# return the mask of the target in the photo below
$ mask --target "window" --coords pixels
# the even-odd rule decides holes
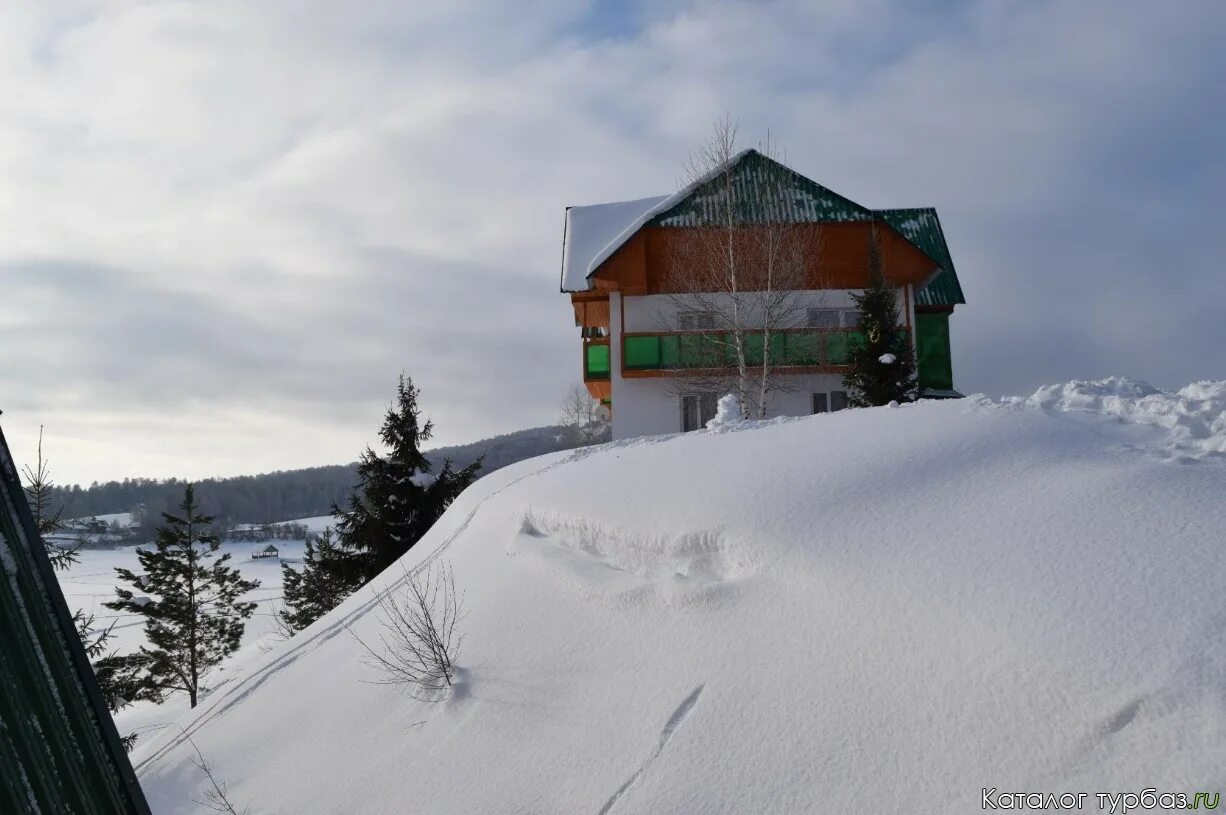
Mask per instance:
[[[715,316],[713,312],[709,311],[694,311],[690,312],[681,312],[678,314],[681,330],[693,330],[710,329],[715,327]]]
[[[808,318],[807,322],[809,327],[818,328],[835,328],[839,326],[839,310],[831,308],[810,308],[808,311]]]
[[[815,414],[842,410],[847,408],[847,392],[839,390],[826,393],[812,393],[812,412]]]
[[[715,394],[694,394],[681,397],[682,428],[683,432],[687,432],[703,428],[707,422],[715,417],[717,400]]]
[[[823,329],[848,328],[858,328],[860,321],[860,313],[857,309],[849,308],[809,308],[807,312],[807,327]]]

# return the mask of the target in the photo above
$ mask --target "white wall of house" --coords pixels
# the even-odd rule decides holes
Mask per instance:
[[[613,439],[623,439],[641,436],[682,432],[681,390],[684,379],[670,377],[644,377],[624,379],[618,378],[613,387]],[[786,377],[790,389],[773,393],[768,397],[767,418],[782,416],[803,416],[812,414],[813,393],[828,393],[843,390],[842,376],[832,374],[805,374]]]
[[[625,330],[630,333],[675,330],[679,324],[677,312],[697,309],[701,306],[695,299],[685,295],[654,295],[625,297]],[[850,295],[860,292],[853,290],[797,291],[795,302],[798,310],[796,327],[804,326],[807,308],[849,308],[855,306]],[[702,305],[707,306],[723,304],[729,314],[731,307],[731,296],[714,294],[702,296]]]

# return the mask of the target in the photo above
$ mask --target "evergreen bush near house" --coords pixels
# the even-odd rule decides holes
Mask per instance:
[[[884,406],[893,401],[914,401],[918,383],[915,360],[909,335],[898,328],[900,324],[896,290],[886,282],[878,236],[875,225],[871,233],[868,262],[871,279],[870,287],[852,298],[860,313],[861,341],[852,344],[849,355],[850,369],[843,380],[850,407]]]
[[[294,585],[284,595],[288,608],[281,618],[295,630],[320,616],[404,555],[431,527],[451,503],[476,477],[482,463],[481,459],[457,471],[446,458],[437,474],[419,447],[432,437],[433,422],[420,420],[419,391],[408,376],[400,374],[395,402],[387,411],[379,436],[387,454],[382,456],[367,447],[357,467],[358,485],[351,490],[346,509],[334,505],[336,541],[314,546],[300,576],[285,578]]]
[[[164,514],[152,550],[136,550],[143,573],[138,575],[128,569],[116,568],[117,575],[137,591],[116,587],[117,600],[104,604],[111,609],[143,616],[147,643],[134,655],[102,662],[101,668],[113,670],[112,680],[129,694],[128,701],[138,698],[161,701],[168,692],[186,691],[192,708],[196,706],[203,679],[239,647],[247,618],[252,614],[257,604],[240,600],[244,594],[259,586],[258,580],[244,580],[236,569],[226,565],[230,554],[217,555],[221,543],[208,527],[213,519],[200,513],[193,485],[187,484],[178,515]]]

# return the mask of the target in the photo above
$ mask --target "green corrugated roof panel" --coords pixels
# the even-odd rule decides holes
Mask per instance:
[[[0,432],[0,645],[4,649],[0,661],[0,813],[149,814],[149,809],[98,688],[40,537],[37,533],[9,449]]]
[[[872,221],[876,216],[874,212],[832,191],[752,149],[739,154],[732,170],[732,192],[741,222],[752,223],[763,220],[798,223],[821,222]],[[713,223],[712,210],[721,203],[724,191],[721,173],[699,184],[673,206],[653,216],[645,225],[670,227],[697,226]],[[758,195],[762,180],[772,176],[788,186],[792,192],[783,208],[771,200],[769,209],[763,207],[763,201]]]
[[[966,303],[935,208],[881,209],[876,212],[912,243],[940,265],[941,271],[936,278],[916,294],[916,304],[920,306],[950,306]]]

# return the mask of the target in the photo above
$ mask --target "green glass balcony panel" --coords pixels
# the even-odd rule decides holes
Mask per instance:
[[[948,321],[948,313],[921,313],[916,315],[917,366],[920,387],[947,390],[953,390],[952,370]]]
[[[666,369],[676,369],[681,367],[681,344],[682,337],[675,335],[662,335],[660,339],[661,368]]]
[[[736,365],[736,345],[733,334],[717,333],[697,333],[637,335],[624,337],[624,370],[679,370],[705,368],[732,367]],[[772,332],[769,342],[769,360],[772,365],[786,366],[849,365],[852,350],[865,339],[859,331],[807,332]],[[756,368],[763,363],[764,335],[760,331],[745,334],[746,362]],[[588,350],[588,376],[606,376],[608,367],[607,347],[591,346]],[[900,342],[907,341],[906,331],[901,331]]]
[[[610,374],[610,352],[608,344],[587,344],[585,352],[585,378],[608,378]]]
[[[826,363],[834,365],[843,365],[849,364],[851,351],[863,342],[864,338],[863,334],[859,332],[833,332],[828,335],[826,350],[827,348]]]
[[[751,333],[745,335],[745,357],[747,365],[754,367],[763,365],[763,339],[764,335],[760,333]]]
[[[661,368],[661,349],[660,336],[656,335],[647,336],[625,336],[624,341],[624,368],[629,369],[648,370]]]
[[[817,365],[821,363],[821,335],[816,333],[797,333],[779,335],[783,341],[783,353],[777,358],[777,364],[788,365]]]
[[[725,338],[723,334],[688,334],[679,336],[679,358],[677,367],[684,368],[703,368],[722,367],[724,358]]]
[[[769,358],[772,365],[785,365],[787,335],[780,333],[775,333],[771,335],[769,346]]]

